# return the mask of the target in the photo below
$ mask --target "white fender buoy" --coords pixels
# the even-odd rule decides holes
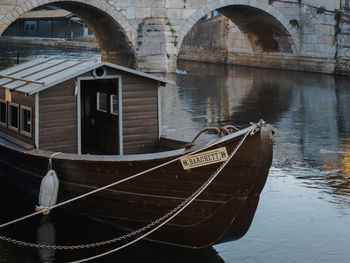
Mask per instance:
[[[59,184],[58,178],[55,171],[51,169],[47,172],[47,173],[43,178],[41,183],[39,197],[39,202],[38,200],[39,205],[36,210],[39,211],[44,209],[43,214],[47,215],[51,211],[46,209],[48,207],[52,206],[56,204],[58,192]]]
[[[37,229],[37,239],[36,239],[38,244],[45,244],[53,246],[56,246],[56,231],[54,223],[51,220],[49,216],[44,216],[41,220]],[[51,263],[55,261],[55,258],[56,250],[48,249],[44,249],[42,248],[37,251],[39,256],[41,260],[40,262]]]

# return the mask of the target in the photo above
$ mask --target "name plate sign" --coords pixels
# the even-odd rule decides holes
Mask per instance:
[[[184,170],[186,170],[198,167],[210,165],[215,163],[222,162],[228,159],[228,155],[227,152],[226,147],[222,147],[220,148],[200,153],[194,155],[186,156],[180,159],[181,162]]]

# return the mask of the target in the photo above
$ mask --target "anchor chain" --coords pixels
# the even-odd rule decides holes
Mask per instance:
[[[107,240],[99,242],[85,244],[79,245],[52,245],[40,244],[22,241],[3,236],[0,236],[0,240],[10,243],[28,247],[44,249],[59,250],[74,250],[92,248],[98,247],[111,244],[120,241],[133,237],[146,231],[150,229],[152,229],[147,233],[141,237],[134,240],[123,246],[113,250],[113,252],[133,243],[144,237],[148,235],[168,222],[181,212],[197,198],[210,184],[220,173],[227,164],[232,158],[249,135],[251,136],[260,130],[260,127],[265,123],[259,120],[259,123],[251,123],[251,126],[240,141],[235,148],[231,153],[227,160],[221,164],[215,172],[205,181],[203,185],[196,190],[196,191],[168,213],[139,229],[124,235]],[[154,229],[150,228],[155,227]],[[86,261],[84,260],[79,262]]]

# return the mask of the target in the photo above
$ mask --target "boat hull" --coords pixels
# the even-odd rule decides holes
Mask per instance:
[[[210,185],[186,209],[165,225],[153,233],[149,238],[156,241],[193,248],[207,247],[216,243],[238,239],[244,235],[250,227],[259,199],[260,193],[264,186],[272,160],[272,126],[263,126],[257,134],[248,137],[232,159]],[[176,207],[198,189],[217,170],[221,163],[196,168],[188,170],[184,170],[179,160],[161,168],[77,201],[68,204],[65,208],[120,228],[130,231],[140,228],[158,219]],[[142,158],[142,154],[136,158],[96,156],[64,154],[57,155],[53,161],[53,167],[57,173],[60,183],[58,202],[72,198],[164,163],[185,154],[174,150],[174,154],[155,155]],[[0,174],[1,178],[16,185],[32,196],[38,197],[41,180],[47,171],[49,155],[53,153],[41,151],[22,151],[0,143]],[[220,139],[214,146],[205,151],[225,146],[229,155],[243,137],[243,132],[236,136],[230,135]]]

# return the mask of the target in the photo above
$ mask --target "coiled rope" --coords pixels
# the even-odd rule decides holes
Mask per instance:
[[[126,247],[146,237],[164,225],[175,217],[180,213],[196,199],[211,183],[220,173],[235,154],[241,146],[249,134],[254,135],[260,128],[263,123],[263,121],[256,124],[252,123],[250,127],[232,152],[226,161],[222,163],[216,171],[205,181],[203,185],[199,188],[190,196],[181,203],[179,205],[163,216],[143,227],[135,231],[109,240],[93,243],[81,245],[58,246],[32,243],[21,241],[10,238],[4,236],[0,236],[0,240],[15,244],[29,247],[62,250],[68,250],[89,248],[98,247],[124,240],[145,232],[146,230],[150,230],[137,238],[125,244],[114,249],[92,257],[72,262],[73,263],[85,262],[94,259],[110,254]],[[169,164],[185,156],[192,155],[200,151],[202,151],[219,143],[217,142],[172,160],[160,165],[144,171],[106,186],[57,204],[51,207],[45,208],[50,210],[100,191],[131,179]],[[1,225],[0,224],[0,229],[4,227],[41,213],[44,211],[40,211],[28,215]]]

